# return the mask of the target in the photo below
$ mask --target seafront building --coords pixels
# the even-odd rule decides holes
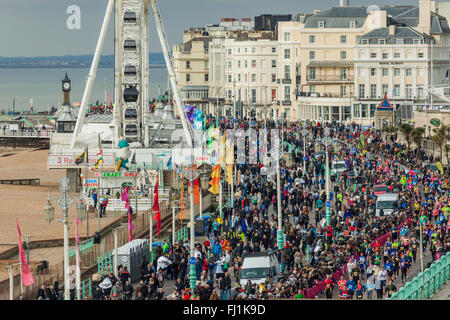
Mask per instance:
[[[180,66],[177,71],[183,94],[187,103],[196,103],[207,109],[208,113],[223,115],[254,116],[258,118],[275,117],[279,119],[325,121],[350,121],[369,126],[376,126],[376,110],[386,95],[396,112],[396,117],[403,120],[413,120],[413,110],[424,109],[426,105],[445,106],[450,104],[444,95],[448,92],[450,63],[450,30],[448,26],[446,6],[442,3],[442,16],[434,0],[419,0],[417,6],[397,6],[365,7],[349,6],[348,1],[340,1],[340,5],[323,11],[317,10],[312,13],[298,14],[289,19],[263,15],[253,19],[223,19],[219,25],[185,31],[183,44],[174,48],[174,59]],[[197,49],[181,54],[179,48],[195,46],[194,42],[199,42]],[[183,70],[188,65],[192,66],[190,70]],[[185,62],[195,61],[196,57],[202,62]]]

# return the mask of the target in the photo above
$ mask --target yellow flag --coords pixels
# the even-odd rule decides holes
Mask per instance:
[[[226,154],[225,135],[223,135],[222,137],[221,135],[219,146],[219,153],[220,157],[219,162],[221,164],[225,164],[226,162]]]
[[[232,183],[233,169],[233,165],[231,164],[227,164],[226,167],[226,181],[230,184]]]
[[[437,162],[435,163],[442,175],[443,174],[444,174],[443,166],[442,166],[441,162]]]

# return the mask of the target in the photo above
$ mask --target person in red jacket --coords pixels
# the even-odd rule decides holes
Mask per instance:
[[[327,299],[331,299],[332,298],[333,284],[333,280],[331,278],[331,274],[327,274],[326,277],[326,279],[324,281],[325,287],[325,291]]]
[[[328,225],[326,230],[327,242],[329,244],[331,244],[332,240],[333,230],[331,225]]]

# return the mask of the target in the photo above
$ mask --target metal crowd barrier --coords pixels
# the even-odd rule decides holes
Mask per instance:
[[[388,300],[415,300],[422,299],[422,274],[424,278],[423,283],[424,299],[428,299],[445,285],[448,280],[450,280],[450,251],[447,254],[443,256],[437,261],[436,261],[428,268],[424,272],[419,273],[414,279],[407,283],[391,296]]]

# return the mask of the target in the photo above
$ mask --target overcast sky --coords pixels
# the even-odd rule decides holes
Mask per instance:
[[[0,56],[35,56],[93,54],[101,27],[108,0],[0,0]],[[183,30],[191,27],[201,27],[207,24],[219,23],[221,17],[252,17],[262,14],[274,13],[281,14],[296,14],[302,12],[311,12],[316,9],[324,10],[330,7],[339,5],[339,0],[317,0],[313,1],[303,0],[159,0],[161,13],[170,45],[181,42]],[[81,30],[67,30],[66,21],[69,16],[65,11],[69,5],[78,5],[81,9]],[[417,5],[418,0],[350,0],[350,5],[354,6],[406,4],[411,5]],[[152,18],[150,18],[150,52],[161,52],[160,44],[157,38]],[[105,54],[113,54],[113,19],[112,19],[103,52]]]

